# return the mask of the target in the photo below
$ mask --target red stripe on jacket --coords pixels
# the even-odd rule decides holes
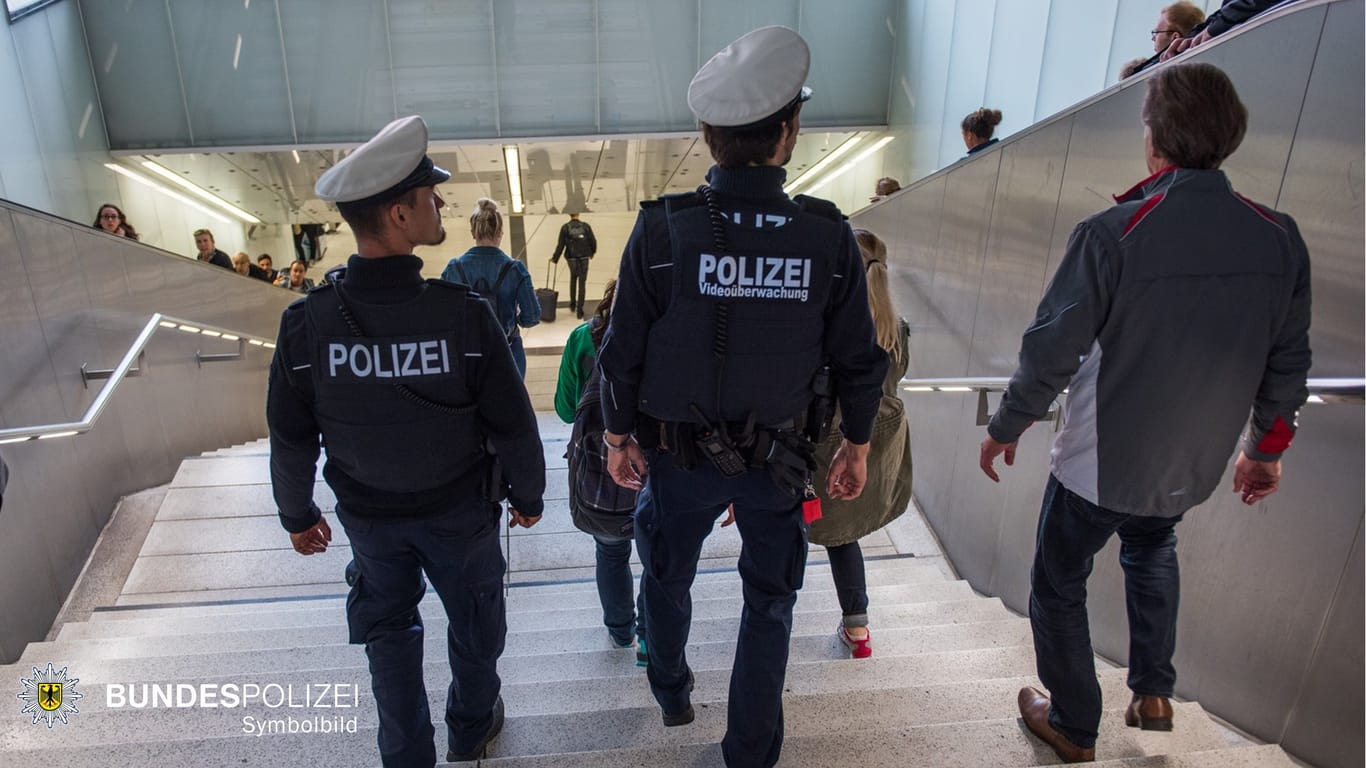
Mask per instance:
[[[1294,436],[1288,425],[1281,416],[1277,416],[1271,428],[1257,444],[1256,449],[1259,453],[1275,454],[1283,452],[1290,446]]]
[[[1165,196],[1164,194],[1160,193],[1154,195],[1145,202],[1127,224],[1121,236],[1121,240],[1128,235],[1157,205],[1161,203]]]
[[[1230,189],[1234,196],[1250,208],[1265,220],[1285,232],[1285,227],[1263,207],[1246,197]]]

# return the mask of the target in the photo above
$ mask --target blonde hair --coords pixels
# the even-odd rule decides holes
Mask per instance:
[[[875,234],[865,229],[854,229],[856,242],[861,252],[866,272],[868,302],[875,329],[878,345],[884,348],[897,366],[903,362],[902,350],[898,341],[899,321],[891,298],[886,264],[887,250],[885,243]]]
[[[497,239],[503,231],[503,221],[496,202],[488,198],[479,198],[476,203],[476,210],[470,217],[472,235],[476,241]]]

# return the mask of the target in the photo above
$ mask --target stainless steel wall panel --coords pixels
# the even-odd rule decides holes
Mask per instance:
[[[1315,314],[1311,331],[1315,377],[1362,376],[1363,324],[1363,255],[1366,251],[1366,235],[1363,231],[1363,170],[1366,166],[1366,140],[1363,136],[1362,29],[1365,24],[1361,2],[1344,2],[1330,6],[1304,102],[1303,117],[1298,124],[1295,142],[1276,207],[1294,216],[1311,254]]]
[[[28,642],[43,638],[120,495],[169,481],[183,457],[265,435],[264,401],[271,351],[249,345],[241,361],[196,365],[194,352],[235,352],[238,344],[173,330],[160,330],[149,345],[142,376],[124,380],[91,433],[75,437],[7,445],[2,448],[13,472],[0,522],[0,557],[25,579],[12,581],[0,594],[0,661],[12,661]],[[87,391],[79,381],[80,364],[111,368],[122,356],[153,312],[161,312],[273,339],[281,310],[298,296],[231,272],[124,240],[103,236],[89,227],[0,203],[0,270],[10,278],[0,282],[0,355],[9,363],[0,369],[0,427],[31,426],[79,418],[102,382]]]
[[[1302,412],[1298,439],[1287,454],[1281,491],[1253,509],[1240,504],[1226,475],[1212,499],[1191,512],[1178,529],[1184,592],[1177,655],[1178,694],[1199,699],[1207,709],[1261,738],[1279,742],[1318,766],[1359,766],[1362,752],[1362,527],[1366,500],[1356,468],[1366,463],[1360,408],[1309,404]],[[1141,80],[1121,85],[1055,120],[1006,139],[994,154],[957,163],[854,217],[853,224],[879,227],[889,240],[894,295],[913,322],[911,376],[1007,375],[1013,371],[1021,333],[1077,222],[1113,204],[1110,198],[1146,176],[1139,110],[1146,89]],[[1314,262],[1313,376],[1363,375],[1363,171],[1362,0],[1297,5],[1259,26],[1247,27],[1197,54],[1228,67],[1251,113],[1252,130],[1226,168],[1240,191],[1296,215]],[[1053,434],[1051,424],[1038,424],[1021,437],[1015,467],[1001,468],[1003,484],[990,484],[976,467],[983,430],[972,424],[973,396],[905,393],[916,465],[915,496],[959,572],[975,586],[1025,613],[1034,536]],[[1122,662],[1127,659],[1127,623],[1116,543],[1097,557],[1088,600],[1096,651]],[[986,232],[985,258],[971,243]],[[972,196],[991,193],[995,202],[984,206]]]
[[[1139,115],[1145,89],[1140,84],[1125,88],[1071,116],[1073,123],[1064,177],[1056,212],[1046,272],[1050,281],[1073,230],[1081,220],[1113,205],[1112,195],[1119,194],[1150,174],[1145,167],[1143,133]]]
[[[1267,205],[1275,205],[1301,113],[1282,106],[1282,99],[1302,97],[1318,45],[1304,45],[1305,40],[1317,40],[1322,29],[1327,8],[1321,6],[1304,10],[1274,25],[1264,25],[1248,29],[1236,45],[1203,46],[1191,60],[1213,64],[1228,74],[1249,112],[1248,131],[1241,145],[1224,165],[1234,187],[1242,194]]]
[[[1228,472],[1210,501],[1190,513],[1178,530],[1185,551],[1182,561],[1184,583],[1178,663],[1181,694],[1199,699],[1207,709],[1226,718],[1233,714],[1239,726],[1266,740],[1279,740],[1289,709],[1296,702],[1362,520],[1364,499],[1360,476],[1347,476],[1341,468],[1363,466],[1363,428],[1359,406],[1308,406],[1300,414],[1300,436],[1285,457],[1281,490],[1264,503],[1249,509],[1230,490],[1233,476]],[[1360,684],[1338,691],[1332,700],[1361,709],[1362,690]],[[1338,658],[1342,663],[1361,669],[1360,643],[1353,662],[1350,654]],[[1235,640],[1238,653],[1229,653]]]
[[[77,419],[91,398],[82,380],[79,361],[96,360],[99,352],[97,333],[92,318],[86,310],[91,306],[70,227],[34,217],[18,217],[15,222],[19,250],[38,317],[43,339],[51,362],[61,406],[58,410],[40,414],[40,419],[51,423]]]
[[[997,184],[974,327],[967,376],[1009,376],[1015,368],[1019,347],[1019,336],[1033,318],[1039,297],[1050,276],[1045,270],[1050,261],[1051,243],[1072,124],[1064,119],[1032,133],[1001,149],[1000,179]]]
[[[1305,683],[1282,737],[1283,747],[1314,765],[1346,766],[1361,763],[1363,750],[1362,724],[1366,713],[1360,696],[1342,697],[1343,687],[1366,676],[1362,663],[1363,593],[1363,537],[1359,527],[1330,613],[1305,679]],[[1356,738],[1341,738],[1345,733]]]
[[[16,426],[41,420],[45,414],[60,414],[62,410],[61,398],[58,394],[56,374],[51,362],[27,274],[14,220],[8,210],[0,210],[0,270],[7,278],[0,281],[0,326],[5,332],[0,334],[0,359],[4,360],[6,374],[0,380],[0,416],[5,426]]]

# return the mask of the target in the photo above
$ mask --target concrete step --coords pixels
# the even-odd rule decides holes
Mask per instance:
[[[858,765],[873,768],[901,768],[910,762],[922,766],[1031,766],[1057,763],[1052,751],[1026,732],[1013,713],[1013,696],[999,696],[1007,705],[994,707],[995,719],[917,722],[892,707],[881,711],[897,725],[851,730],[849,724],[860,719],[855,702],[814,701],[810,710],[804,696],[787,696],[788,734],[780,767],[835,766],[858,754]],[[698,721],[685,728],[664,729],[654,708],[629,709],[554,720],[513,715],[481,764],[490,768],[622,768],[721,765],[718,740],[724,729],[724,706],[698,708]],[[374,728],[357,725],[355,733],[319,735],[273,735],[263,738],[241,734],[242,721],[232,717],[238,736],[196,735],[195,739],[53,747],[51,743],[7,752],[7,765],[15,768],[59,764],[72,767],[279,764],[281,757],[307,755],[310,765],[373,766],[378,762]],[[1168,733],[1144,732],[1122,726],[1122,709],[1106,711],[1097,755],[1103,760],[1128,760],[1142,766],[1180,765],[1201,768],[1239,764],[1224,762],[1133,762],[1136,757],[1222,750],[1224,744],[1196,704],[1178,705],[1175,731]],[[567,740],[586,745],[623,741],[634,745],[615,751],[528,753],[518,751]],[[438,751],[445,742],[437,721]],[[841,715],[823,721],[819,712]],[[860,696],[860,701],[876,700],[875,696]]]
[[[153,594],[169,590],[181,591],[276,587],[302,584],[341,583],[345,564],[352,558],[349,543],[333,518],[331,524],[335,540],[326,552],[302,558],[289,547],[287,536],[274,520],[265,517],[156,522],[143,552],[128,575],[121,596],[150,595],[141,601],[155,600]],[[595,561],[595,546],[592,538],[578,531],[538,534],[522,531],[500,540],[513,575],[524,580],[564,580],[566,569],[584,569],[581,575],[591,575]],[[734,563],[742,551],[742,541],[736,528],[715,530],[701,545],[703,567]],[[864,556],[896,554],[896,549],[886,532],[877,532],[864,541]],[[171,526],[177,529],[168,535],[155,532]]]
[[[787,699],[805,703],[787,718],[793,733],[819,730],[856,699],[888,700],[904,703],[909,696],[925,700],[912,710],[953,712],[952,719],[979,719],[1006,715],[977,714],[983,706],[989,713],[1014,704],[1014,692],[1027,683],[1033,657],[1017,648],[928,654],[898,659],[847,660],[790,666],[786,681]],[[275,709],[255,700],[250,706],[234,708],[155,708],[109,707],[104,685],[81,686],[80,728],[63,734],[65,743],[72,746],[236,735],[241,732],[243,716],[356,716],[359,728],[378,725],[366,671],[357,669],[283,674],[256,681],[233,675],[193,682],[214,684],[254,682],[281,686],[272,693]],[[580,680],[503,684],[502,693],[510,718],[542,721],[542,726],[502,748],[504,754],[540,754],[647,745],[655,740],[651,726],[659,726],[659,713],[641,669],[631,674]],[[692,700],[699,713],[725,712],[731,668],[694,670],[698,682]],[[0,749],[17,749],[39,745],[51,736],[22,719],[0,725]],[[899,707],[852,712],[843,717],[845,728],[859,722],[890,727],[907,721]],[[431,712],[443,712],[449,673],[437,665],[428,665],[425,675]],[[958,693],[959,687],[1002,678],[1012,679],[1011,685],[993,687],[990,697]],[[719,739],[725,728],[723,715],[712,730],[691,731],[690,740]],[[309,689],[319,693],[330,706],[314,708],[306,704]],[[1127,703],[1122,675],[1106,683]],[[288,690],[292,690],[297,707],[280,706]],[[601,733],[611,721],[624,726],[615,734]],[[148,694],[140,686],[134,694],[140,704]]]
[[[338,608],[344,604],[346,589],[342,583],[330,593],[307,599],[268,599],[197,605],[169,604],[143,608],[95,609],[89,621],[96,624],[164,618],[169,619]],[[946,566],[940,558],[900,558],[892,560],[868,561],[865,569],[870,587],[934,583],[949,580]],[[536,610],[561,606],[567,600],[576,604],[589,596],[592,605],[598,604],[595,583],[590,580],[532,586],[514,586],[508,597],[509,610]],[[697,599],[730,595],[738,597],[742,591],[738,577],[733,568],[697,574],[692,595]],[[833,583],[826,562],[808,565],[804,589],[814,591],[831,587]],[[429,591],[429,599],[436,593]]]
[[[177,606],[189,604],[231,602],[246,604],[272,600],[327,597],[345,597],[347,590],[342,577],[346,560],[315,568],[317,580],[306,583],[214,589],[137,592],[122,594],[115,603],[117,608],[144,608],[152,606]],[[511,572],[512,591],[558,592],[579,590],[594,583],[595,569],[589,565],[575,568],[519,572]],[[871,555],[865,551],[865,567],[870,579],[894,583],[896,576],[874,577],[872,573],[885,567],[912,567],[932,562],[951,578],[952,570],[942,557],[926,558],[898,555],[892,552],[881,555]],[[699,562],[698,582],[711,578],[736,579],[737,557],[705,558]],[[808,555],[807,579],[829,577],[828,555],[823,548],[814,547]],[[640,574],[639,564],[633,564],[633,573]],[[314,560],[331,554],[307,558]],[[304,558],[294,557],[296,562]]]
[[[778,768],[826,768],[849,764],[864,768],[905,768],[908,764],[925,768],[1008,768],[1056,765],[1060,761],[1050,748],[1028,733],[1018,718],[1002,719],[813,735],[788,731]],[[1123,727],[1122,710],[1110,710],[1103,716],[1095,765],[1111,768],[1290,768],[1293,764],[1278,746],[1229,747],[1201,733],[1187,740],[1180,724],[1172,733],[1145,732]],[[723,765],[719,743],[693,743],[571,754],[499,757],[480,761],[481,768],[696,768]],[[1196,707],[1192,715],[1203,720],[1203,712]]]
[[[182,617],[165,617],[116,621],[67,623],[59,632],[57,640],[143,636],[168,636],[216,631],[237,631],[332,625],[344,622],[344,608],[337,600],[321,605],[298,606],[293,610]],[[534,595],[513,594],[506,600],[509,628],[530,629],[552,626],[593,626],[601,621],[601,605],[596,590]],[[917,602],[938,602],[970,598],[974,594],[968,582],[941,581],[868,587],[870,602],[893,604]],[[738,615],[741,596],[739,581],[718,581],[696,585],[693,591],[694,615],[700,617],[721,615],[727,603]],[[798,605],[803,611],[838,608],[837,593],[831,589],[803,589],[798,596]],[[437,615],[443,610],[438,596],[430,591],[419,605],[425,616]]]
[[[361,646],[333,645],[181,655],[70,661],[74,674],[94,684],[101,682],[187,681],[233,674],[239,678],[266,677],[305,670],[369,669]],[[563,680],[638,674],[632,650],[619,648],[609,642],[605,630],[582,632],[581,642],[566,649],[561,645],[540,647],[531,642],[518,642],[503,655],[499,672],[506,683]],[[889,658],[919,654],[1029,645],[1031,637],[1027,619],[1012,618],[985,622],[874,629],[875,658]],[[790,663],[803,664],[848,658],[848,653],[835,637],[833,624],[810,634],[794,634],[790,646]],[[703,642],[695,630],[686,649],[690,663],[700,668],[728,669],[734,654],[735,635]],[[423,652],[439,682],[450,676],[445,664],[446,644],[443,634],[426,634]],[[2,672],[12,677],[27,677],[29,667],[14,667]],[[536,633],[538,638],[549,640],[551,633]]]
[[[164,637],[97,638],[30,643],[15,668],[27,671],[27,665],[55,662],[69,663],[78,660],[163,656],[347,644],[347,631],[344,623],[329,626],[199,633]],[[962,600],[869,606],[872,626],[889,628],[994,621],[1012,617],[997,598],[972,598]],[[600,648],[605,631],[597,618],[578,617],[581,623],[575,626],[546,625],[534,614],[514,614],[536,629],[511,625],[505,653],[522,656],[534,649],[539,652],[551,650],[572,651]],[[734,638],[739,622],[739,609],[732,600],[696,602],[692,634],[700,643]],[[794,615],[794,632],[813,635],[833,630],[840,618],[839,610],[803,610],[800,600]],[[447,627],[444,615],[437,613],[424,617],[428,635],[443,635]],[[716,612],[716,617],[698,613],[699,609]]]

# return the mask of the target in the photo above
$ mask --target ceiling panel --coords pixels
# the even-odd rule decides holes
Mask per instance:
[[[286,143],[297,143],[285,74],[284,58],[275,3],[259,1],[255,3],[166,3],[166,12],[170,14],[178,65],[191,126],[197,146],[250,145],[260,136],[283,137]]]
[[[691,130],[696,124],[686,102],[687,87],[698,66],[698,51],[696,7],[687,3],[650,4],[632,0],[599,0],[599,74],[601,83],[600,108],[601,132],[656,132],[672,130]]]
[[[87,43],[100,95],[100,102],[112,144],[120,148],[193,146],[183,100],[169,19],[166,13],[164,0],[132,0],[124,3],[81,3]],[[97,21],[89,16],[91,7],[98,11]]]
[[[371,0],[330,0],[328,17],[320,19],[310,3],[280,2],[280,17],[285,43],[290,91],[298,143],[308,144],[340,143],[375,130],[396,116],[394,80],[389,64],[385,5]]]
[[[444,139],[499,136],[498,105],[498,70],[496,66],[491,5],[487,0],[387,0],[389,44],[393,61],[393,74],[397,89],[398,115],[420,114],[427,120],[433,137]],[[363,140],[383,126],[387,119],[354,136],[352,140]]]
[[[696,126],[686,104],[686,88],[699,63],[746,31],[763,25],[784,24],[802,31],[813,51],[810,81],[818,93],[803,111],[803,124],[812,128],[885,124],[892,53],[888,19],[897,0],[548,0],[174,0],[100,0],[81,3],[81,12],[113,150],[327,146],[360,143],[397,115],[423,114],[436,141],[649,134],[692,130]]]
[[[553,3],[519,1],[494,3],[499,89],[499,109],[503,136],[530,136],[592,134],[599,133],[597,119],[596,18],[593,0],[558,0]]]

